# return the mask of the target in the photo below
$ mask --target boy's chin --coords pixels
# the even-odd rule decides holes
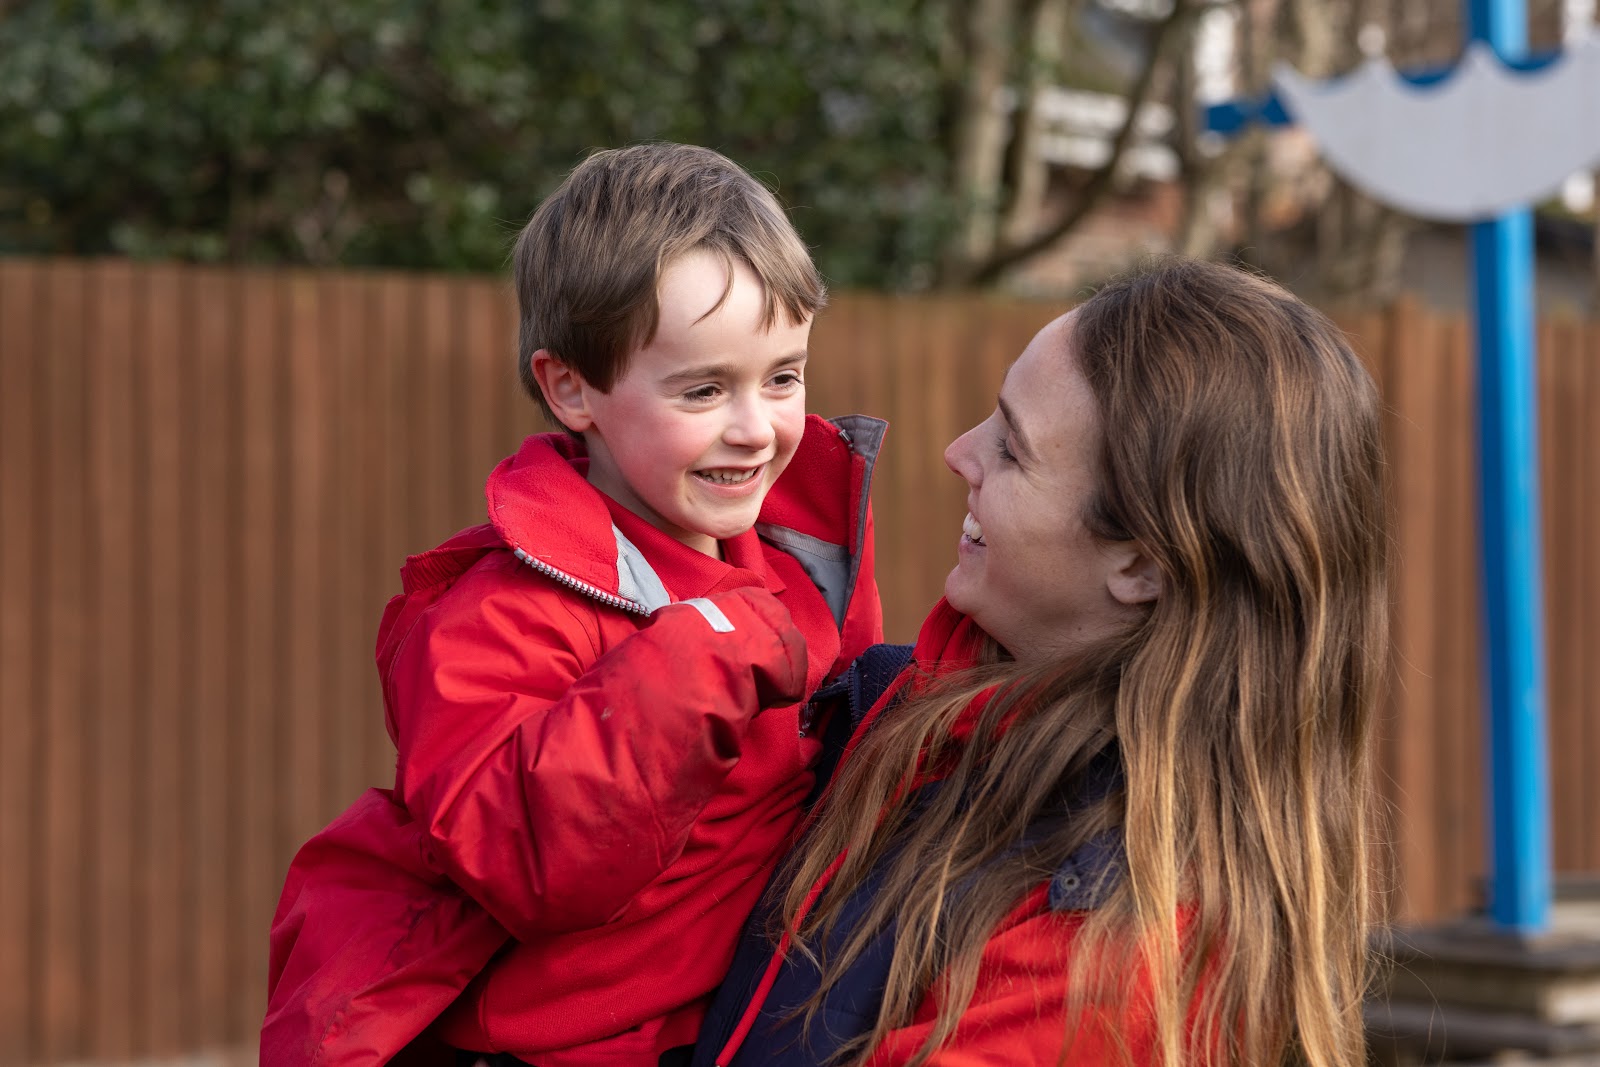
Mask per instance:
[[[739,537],[754,527],[759,517],[759,507],[752,507],[747,512],[706,518],[694,523],[692,528],[699,534],[719,541],[723,541]]]
[[[753,528],[756,520],[752,519],[746,522],[710,524],[697,528],[695,532],[703,536],[719,542],[737,538]]]

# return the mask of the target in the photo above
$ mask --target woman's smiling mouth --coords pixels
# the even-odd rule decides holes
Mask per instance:
[[[966,539],[975,544],[984,545],[982,529],[980,524],[969,512],[965,517],[963,523],[963,534]]]

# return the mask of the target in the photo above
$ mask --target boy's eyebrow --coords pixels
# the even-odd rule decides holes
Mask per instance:
[[[735,365],[728,363],[713,363],[689,368],[669,375],[662,379],[662,384],[666,386],[675,386],[703,380],[731,377],[736,371]],[[809,356],[806,350],[800,350],[775,359],[768,370],[773,371],[792,365],[805,362]]]
[[[1031,457],[1036,456],[1026,434],[1017,419],[1012,409],[1003,396],[997,396],[997,404],[1014,437],[1019,448]]]

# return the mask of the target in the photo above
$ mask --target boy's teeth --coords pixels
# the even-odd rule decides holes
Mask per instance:
[[[975,542],[982,543],[982,531],[981,526],[969,512],[964,518],[963,527],[964,534],[971,540]]]
[[[696,472],[701,478],[720,484],[739,484],[747,481],[756,474],[759,468],[746,470],[736,469],[709,469]]]

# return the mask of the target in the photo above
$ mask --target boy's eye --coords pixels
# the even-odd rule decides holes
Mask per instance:
[[[783,388],[791,388],[799,385],[803,383],[803,379],[798,371],[784,371],[776,376],[773,380],[773,385]]]
[[[715,399],[720,391],[719,386],[708,384],[696,388],[685,393],[684,398],[689,401],[700,402],[707,402]]]

